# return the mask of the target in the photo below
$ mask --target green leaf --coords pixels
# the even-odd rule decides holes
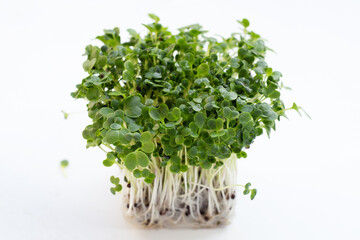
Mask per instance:
[[[164,125],[168,128],[172,128],[177,124],[175,122],[169,122]]]
[[[194,83],[196,85],[201,86],[199,85],[204,85],[208,86],[210,84],[210,80],[209,82],[208,78],[199,78],[195,80]]]
[[[219,90],[219,91],[221,95],[224,99],[225,100],[233,101],[234,100],[238,97],[237,93],[230,91],[230,92],[225,89],[224,87],[220,87]]]
[[[99,112],[101,115],[106,117],[107,115],[114,112],[114,110],[110,108],[106,107],[104,107],[100,109]]]
[[[188,166],[186,165],[180,165],[180,171],[183,172],[187,172],[188,168]]]
[[[105,56],[100,56],[97,61],[97,66],[98,68],[102,68],[106,65],[107,61],[107,57]]]
[[[180,165],[171,165],[170,167],[170,171],[174,173],[178,173],[180,170]]]
[[[218,117],[215,121],[216,129],[216,131],[218,131],[223,128],[223,119],[219,118]]]
[[[216,124],[215,119],[211,118],[212,119],[208,119],[207,124],[208,128],[212,130],[215,129],[216,129]]]
[[[142,114],[142,108],[141,97],[137,95],[133,96],[131,96],[125,99],[124,104],[124,112],[126,116],[133,118],[137,118],[141,116]]]
[[[223,115],[226,119],[230,119],[231,117],[231,112],[232,110],[228,107],[224,107],[223,110]]]
[[[269,93],[269,98],[276,99],[280,97],[280,92],[278,91],[273,91],[270,95]]]
[[[138,131],[141,127],[141,126],[134,123],[130,123],[128,127],[128,130],[129,128],[130,132],[134,132]]]
[[[134,76],[130,71],[126,70],[122,73],[122,75],[123,79],[127,81],[131,81],[132,80]]]
[[[116,123],[112,123],[110,126],[110,128],[116,130],[121,129],[122,126],[120,124]]]
[[[149,179],[154,180],[156,177],[156,175],[152,173],[151,173],[146,177]]]
[[[177,143],[175,144],[182,145],[184,141],[184,136],[180,135],[178,135],[175,137],[175,141]]]
[[[112,176],[110,178],[110,182],[116,185],[118,185],[120,183],[120,179],[116,177]]]
[[[252,189],[251,192],[251,194],[250,197],[252,201],[255,197],[257,193],[257,190],[256,189]]]
[[[181,116],[181,110],[179,108],[175,107],[169,114],[168,112],[167,118],[169,121],[173,121],[174,122],[178,120],[179,120],[179,119]]]
[[[150,172],[148,169],[143,169],[141,173],[141,176],[145,178],[147,178],[149,176]]]
[[[160,20],[160,18],[154,14],[150,13],[147,15],[156,22],[154,23],[158,23]]]
[[[143,180],[145,181],[143,182],[149,183],[147,184],[152,184],[153,183],[153,179],[147,178]]]
[[[141,134],[141,140],[139,141],[144,142],[151,142],[152,140],[152,134],[148,131],[144,132]]]
[[[135,72],[135,70],[134,66],[132,62],[128,60],[128,62],[127,60],[124,64],[125,68],[129,73],[131,76],[134,76]]]
[[[240,67],[239,62],[240,60],[237,58],[232,58],[230,61],[230,66],[233,68],[239,68]]]
[[[199,65],[197,69],[197,75],[200,76],[207,76],[209,73],[210,69],[208,64],[207,63],[203,63]]]
[[[90,60],[86,60],[83,64],[83,69],[88,72],[89,71],[93,68],[96,62],[96,58]]]
[[[121,129],[119,133],[119,142],[124,145],[128,144],[130,143],[132,139],[132,135],[128,129]]]
[[[201,168],[206,169],[210,169],[212,165],[212,163],[206,160],[201,162],[200,163]]]
[[[145,104],[147,106],[152,106],[154,102],[152,99],[146,99]]]
[[[147,155],[143,152],[141,151],[137,151],[136,154],[136,158],[139,166],[140,165],[142,167],[147,167],[149,163],[149,159]]]
[[[197,104],[193,102],[189,102],[189,103],[193,109],[194,111],[198,112],[202,110],[202,108],[200,104]]]
[[[243,26],[245,27],[245,28],[249,26],[249,24],[250,24],[248,20],[244,18],[245,19],[242,19]]]
[[[119,130],[115,130],[112,129],[108,130],[105,136],[104,141],[110,144],[114,144],[120,140],[120,132]]]
[[[247,157],[247,153],[243,151],[242,152],[241,150],[240,155],[242,158],[246,158]]]
[[[120,96],[124,94],[118,91],[112,91],[114,92],[109,92],[108,95],[111,96]]]
[[[165,119],[167,116],[169,112],[169,109],[167,105],[163,103],[161,105],[160,103],[158,110],[160,114],[161,118],[161,119]]]
[[[133,172],[134,177],[137,178],[141,178],[142,176],[141,177],[142,173],[139,169],[135,169]]]
[[[190,128],[186,127],[184,127],[181,132],[181,135],[185,136],[183,137],[189,136],[191,132]]]
[[[103,161],[103,165],[107,167],[111,167],[115,162],[111,160],[107,159]]]
[[[174,156],[173,156],[170,158],[170,162],[175,165],[180,165],[181,161],[180,157],[176,155]]]
[[[136,153],[132,152],[133,153],[129,153],[126,157],[124,161],[125,165],[126,168],[131,171],[138,165],[137,157]]]
[[[142,150],[147,153],[152,153],[155,149],[155,145],[151,142],[144,142],[146,143],[142,143]]]
[[[63,168],[65,168],[69,165],[69,161],[67,160],[63,160],[60,162],[60,166]]]
[[[196,126],[200,129],[204,126],[206,120],[206,116],[203,113],[199,112],[200,113],[196,113],[194,117],[194,121]]]
[[[187,60],[187,62],[191,65],[195,62],[195,58],[193,54],[188,52],[188,53],[185,54],[185,60]]]
[[[119,184],[114,187],[114,188],[116,192],[120,192],[122,189],[122,185]]]
[[[91,89],[90,87],[86,93],[86,97],[88,98],[88,100],[92,101],[90,100],[95,100],[99,98],[100,92],[100,90],[96,87],[91,87]]]
[[[160,121],[162,119],[160,114],[158,110],[159,109],[154,108],[150,108],[149,110],[149,114],[152,119],[156,121]]]
[[[239,23],[245,27],[246,29],[248,27],[250,23],[249,22],[248,20],[244,18],[244,20],[243,18],[240,22],[238,19],[238,23]]]
[[[253,120],[251,115],[249,114],[250,113],[244,112],[240,114],[239,118],[239,122],[242,123],[246,123]]]

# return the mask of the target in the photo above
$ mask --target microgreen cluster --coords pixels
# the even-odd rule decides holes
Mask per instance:
[[[88,125],[83,132],[83,136],[87,141],[87,147],[98,146],[108,153],[103,163],[106,167],[115,164],[132,173],[135,178],[141,178],[150,185],[158,175],[152,170],[154,165],[167,169],[174,174],[181,174],[193,166],[198,166],[204,171],[213,168],[220,168],[229,157],[235,154],[239,159],[247,156],[244,150],[250,147],[256,137],[275,129],[275,122],[285,115],[285,106],[280,98],[281,82],[281,73],[270,68],[265,60],[265,54],[269,50],[261,36],[248,29],[249,21],[245,19],[239,21],[242,32],[233,34],[226,38],[209,37],[200,25],[196,24],[180,28],[177,34],[173,34],[159,22],[159,18],[153,14],[148,14],[154,22],[144,25],[149,32],[143,37],[133,29],[127,30],[131,37],[128,41],[122,41],[119,29],[105,30],[103,35],[96,37],[103,44],[99,46],[87,45],[85,54],[87,58],[82,67],[88,74],[77,87],[76,91],[72,93],[72,97],[88,99],[88,115],[92,120],[92,124]],[[122,189],[119,179],[112,177],[111,182],[115,185],[110,191],[114,193]],[[247,183],[244,194],[251,193],[251,199],[255,196],[256,190],[252,191]],[[298,110],[295,104],[292,109]]]

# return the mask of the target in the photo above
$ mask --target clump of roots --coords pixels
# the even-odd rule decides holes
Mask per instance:
[[[178,174],[171,173],[169,169],[157,166],[156,161],[152,161],[151,169],[157,176],[152,184],[147,184],[141,179],[134,178],[131,172],[124,172],[129,183],[123,192],[124,196],[125,215],[136,221],[136,222],[148,227],[167,227],[171,228],[175,227],[194,228],[215,227],[228,224],[236,195],[235,191],[233,187],[236,183],[236,156],[232,157],[223,161],[224,165],[218,168],[205,170],[194,166],[190,167],[186,173]]]

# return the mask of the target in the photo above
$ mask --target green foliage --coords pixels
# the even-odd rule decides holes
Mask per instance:
[[[199,166],[204,169],[222,167],[222,160],[236,154],[240,159],[247,156],[243,150],[251,145],[257,137],[264,133],[264,128],[268,135],[276,127],[275,122],[285,115],[285,111],[290,109],[301,110],[295,103],[291,108],[286,108],[280,97],[281,83],[281,73],[270,68],[265,60],[265,54],[269,49],[260,35],[248,30],[249,22],[246,18],[238,22],[242,25],[243,32],[234,34],[226,38],[217,39],[205,36],[206,31],[198,24],[181,28],[177,34],[173,34],[159,23],[160,18],[153,14],[148,14],[154,23],[143,25],[149,30],[145,36],[140,36],[134,29],[127,29],[132,37],[126,42],[122,42],[119,29],[105,30],[103,35],[97,37],[102,43],[101,47],[89,45],[85,48],[86,59],[82,66],[89,75],[76,86],[77,90],[72,93],[72,97],[88,99],[88,114],[92,121],[83,132],[83,136],[87,141],[87,147],[106,146],[112,150],[103,163],[106,167],[115,164],[126,167],[137,178],[144,178],[145,183],[151,183],[156,176],[148,170],[150,162],[157,162],[157,166],[166,167],[173,173],[187,172],[189,166]],[[244,194],[251,194],[252,199],[257,191],[246,188]],[[185,150],[188,155],[185,160],[178,156]],[[116,192],[120,187],[115,186],[111,192]]]

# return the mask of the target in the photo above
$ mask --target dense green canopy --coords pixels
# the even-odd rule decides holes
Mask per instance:
[[[156,176],[147,169],[150,161],[156,161],[163,167],[168,166],[173,173],[186,172],[189,166],[195,165],[205,169],[221,166],[223,160],[229,158],[233,152],[239,158],[247,156],[243,150],[251,145],[256,137],[262,134],[264,129],[269,134],[271,129],[275,129],[275,121],[284,116],[285,108],[280,98],[280,72],[272,70],[265,61],[265,53],[269,50],[260,35],[248,30],[249,22],[245,19],[239,22],[243,29],[243,33],[235,33],[227,38],[208,37],[200,25],[196,24],[180,28],[178,34],[173,34],[165,27],[160,24],[157,16],[148,14],[155,22],[144,26],[149,30],[145,38],[132,29],[127,29],[132,38],[126,42],[121,41],[118,28],[104,31],[104,35],[96,37],[103,43],[101,47],[90,45],[86,47],[87,60],[83,63],[83,68],[89,75],[77,86],[77,91],[71,94],[75,98],[83,98],[88,100],[88,115],[94,122],[82,131],[88,147],[106,145],[110,150],[103,165],[110,166],[116,163],[127,168],[137,177],[143,177],[146,182],[151,183]],[[180,158],[179,151],[185,151],[187,159]],[[297,110],[295,103],[292,108]]]

